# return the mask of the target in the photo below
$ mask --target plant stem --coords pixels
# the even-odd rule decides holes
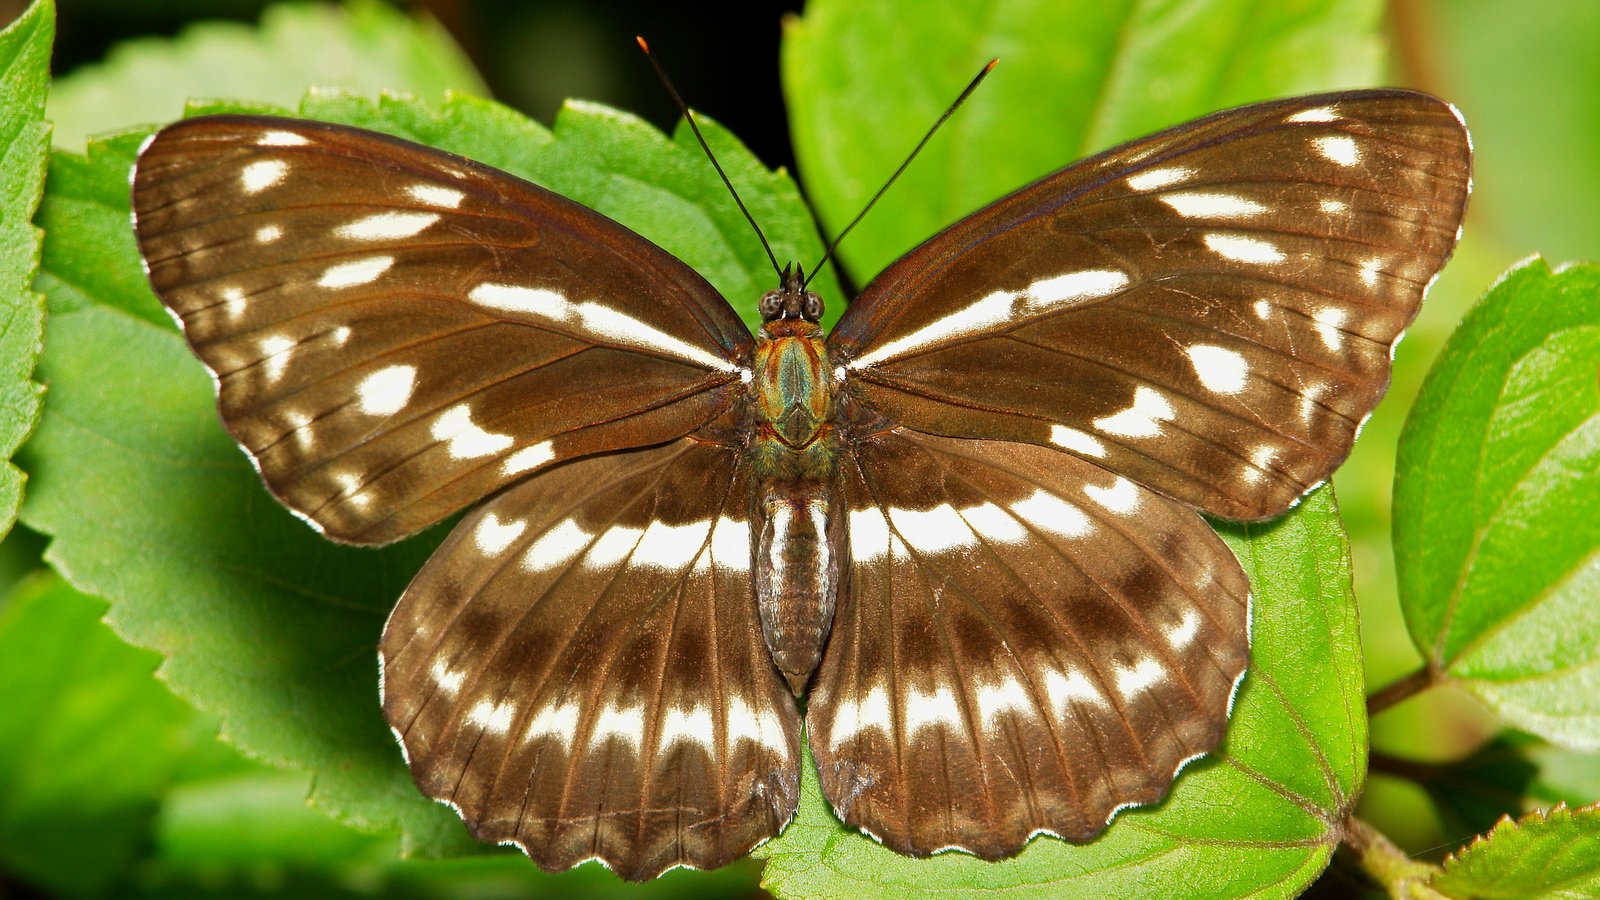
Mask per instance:
[[[1425,665],[1423,667],[1389,684],[1368,697],[1368,716],[1372,716],[1420,692],[1437,684],[1438,680],[1433,669]]]
[[[1429,886],[1428,882],[1441,871],[1435,866],[1411,859],[1385,836],[1363,821],[1351,815],[1346,818],[1343,843],[1353,852],[1361,869],[1396,900],[1445,900],[1445,896]]]

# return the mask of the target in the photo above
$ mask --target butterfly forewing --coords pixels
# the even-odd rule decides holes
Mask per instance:
[[[739,451],[687,438],[659,447],[566,463],[487,502],[463,520],[403,596],[386,629],[382,647],[386,712],[424,792],[455,805],[480,839],[515,842],[544,867],[557,870],[597,857],[627,878],[649,878],[676,864],[706,868],[725,864],[779,831],[794,813],[798,789],[799,715],[765,648],[751,595],[747,483]]]
[[[832,336],[854,396],[894,422],[938,434],[1028,441],[1064,449],[1213,514],[1248,520],[1276,514],[1327,476],[1347,454],[1359,427],[1387,388],[1392,348],[1455,243],[1469,187],[1470,147],[1455,110],[1433,97],[1404,91],[1363,91],[1278,101],[1230,110],[1109,151],[1047,177],[957,223],[890,267],[851,305]]]
[[[1040,830],[1082,841],[1099,833],[1117,808],[1159,800],[1181,764],[1219,744],[1232,694],[1245,669],[1248,644],[1248,580],[1227,547],[1197,513],[1119,476],[1057,451],[1019,443],[962,441],[895,430],[858,442],[843,464],[853,554],[848,591],[808,703],[807,729],[825,793],[842,818],[902,852],[920,855],[955,847],[992,858],[1012,854]]]
[[[161,131],[141,153],[132,192],[136,231],[152,284],[218,382],[222,416],[278,497],[336,539],[379,544],[416,531],[519,476],[584,453],[657,443],[686,433],[727,407],[737,392],[750,335],[724,300],[689,267],[620,225],[557,195],[481,165],[411,143],[332,125],[259,117],[207,117],[179,123]]]

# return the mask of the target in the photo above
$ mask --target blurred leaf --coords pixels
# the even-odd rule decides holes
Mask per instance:
[[[1114,144],[1215,110],[1281,95],[1371,84],[1379,75],[1381,2],[1377,0],[1311,0],[1287,5],[1225,0],[1180,3],[1026,2],[1014,0],[975,4],[951,0],[867,3],[819,0],[806,5],[805,16],[787,21],[782,62],[794,144],[807,191],[832,235],[854,216],[987,59],[998,56],[1001,64],[840,249],[859,283],[956,218],[1051,171]]]
[[[165,678],[181,695],[221,716],[224,736],[254,756],[316,774],[313,803],[367,830],[403,831],[406,851],[440,854],[477,850],[453,814],[416,791],[379,711],[375,647],[388,609],[439,539],[441,529],[381,551],[342,547],[323,540],[272,500],[217,420],[211,384],[143,283],[128,223],[126,178],[140,134],[90,144],[87,158],[58,152],[41,217],[49,229],[43,276],[52,314],[42,369],[52,385],[51,404],[23,460],[35,483],[24,511],[26,522],[54,539],[47,557],[76,584],[112,599],[111,623],[128,641],[163,652]],[[567,191],[664,244],[753,308],[753,285],[771,285],[767,260],[691,138],[668,139],[626,115],[594,106],[568,107],[552,135],[487,101],[456,97],[437,110],[416,102],[391,99],[378,103],[320,95],[306,101],[304,113],[441,143]],[[767,172],[720,129],[707,121],[708,133],[752,205],[774,212],[763,219],[781,246],[821,253],[792,181]],[[581,883],[595,875],[578,874],[561,883]]]
[[[23,583],[0,611],[0,685],[4,685],[5,714],[0,715],[0,862],[6,870],[60,895],[100,893],[124,875],[141,849],[160,796],[183,755],[192,711],[152,677],[156,655],[127,646],[99,621],[106,604],[77,592],[53,575],[39,575]]]
[[[161,123],[177,118],[190,96],[227,97],[292,107],[309,87],[338,88],[369,95],[384,90],[409,92],[432,100],[451,89],[481,94],[486,90],[467,57],[435,21],[408,16],[377,0],[359,0],[340,6],[321,4],[283,4],[267,9],[258,27],[222,21],[191,25],[175,38],[142,38],[115,46],[104,62],[80,68],[56,81],[49,100],[49,116],[56,126],[55,144],[72,150],[83,146],[88,135],[131,126]]]
[[[1373,760],[1373,768],[1420,783],[1450,822],[1453,832],[1477,833],[1489,830],[1502,816],[1523,814],[1537,807],[1549,807],[1561,802],[1580,807],[1600,796],[1600,755],[1567,750],[1520,732],[1508,731],[1492,739],[1465,758],[1447,763],[1416,763],[1389,758]]]
[[[1500,263],[1536,252],[1554,260],[1593,259],[1600,244],[1600,96],[1591,87],[1600,81],[1600,5],[1586,0],[1546,0],[1531,8],[1490,0],[1433,0],[1416,6],[1426,11],[1425,33],[1418,36],[1422,64],[1437,63],[1437,71],[1424,72],[1461,107],[1474,132],[1477,189],[1472,200],[1482,214],[1474,219],[1499,242]],[[1536,55],[1538,65],[1526,64]]]
[[[1434,670],[1472,692],[1512,725],[1574,748],[1600,748],[1600,607],[1594,603],[1600,580],[1600,436],[1600,266],[1576,266],[1553,273],[1536,259],[1509,271],[1466,318],[1431,371],[1402,438],[1395,485],[1395,546],[1402,603],[1413,640]]]
[[[53,0],[40,0],[0,32],[0,207],[7,211],[0,219],[0,541],[11,528],[22,499],[24,475],[10,460],[38,421],[43,388],[30,379],[40,354],[44,312],[43,297],[30,288],[39,264],[41,234],[30,222],[43,191],[51,126],[42,120],[49,83],[49,63],[54,31]]]
[[[1536,812],[1515,821],[1508,819],[1445,861],[1442,874],[1434,878],[1430,886],[1450,896],[1480,900],[1517,900],[1530,898],[1600,898],[1600,808],[1591,806],[1573,810],[1560,806],[1545,812]]]
[[[1342,836],[1341,824],[1364,782],[1366,751],[1364,690],[1354,602],[1349,591],[1349,563],[1332,493],[1325,488],[1309,496],[1294,513],[1266,526],[1226,525],[1222,531],[1250,574],[1254,590],[1252,663],[1236,702],[1224,749],[1188,767],[1166,801],[1153,809],[1123,812],[1100,838],[1083,846],[1040,837],[1013,859],[995,864],[953,852],[920,861],[901,856],[840,825],[829,810],[807,759],[800,814],[781,836],[755,851],[769,860],[763,885],[780,897],[905,897],[935,893],[1000,894],[1010,897],[1293,897],[1319,875]]]

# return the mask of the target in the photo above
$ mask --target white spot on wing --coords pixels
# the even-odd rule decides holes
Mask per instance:
[[[580,713],[579,707],[574,702],[557,706],[545,706],[533,718],[525,734],[524,740],[530,741],[547,736],[555,736],[565,745],[570,746],[573,742]]]
[[[287,164],[281,160],[269,159],[256,161],[245,166],[240,173],[241,186],[244,192],[252,194],[260,192],[281,182],[287,173]]]
[[[880,510],[873,506],[851,510],[849,518],[849,531],[852,556],[859,562],[870,562],[887,556],[889,551],[889,533],[888,522]]]
[[[1186,609],[1181,622],[1166,631],[1166,635],[1171,646],[1175,649],[1184,649],[1195,637],[1198,633],[1201,615],[1194,609]]]
[[[365,485],[360,476],[354,472],[347,471],[335,473],[331,476],[340,489],[339,499],[363,508],[367,506],[371,499],[363,493]]]
[[[531,544],[523,558],[523,568],[535,572],[547,571],[572,559],[587,546],[594,536],[580,527],[571,519],[565,519],[547,531]]]
[[[1332,106],[1322,106],[1301,110],[1287,117],[1284,121],[1294,123],[1327,123],[1339,121],[1341,118]]]
[[[935,692],[926,694],[915,688],[909,689],[906,694],[903,714],[905,730],[907,740],[915,739],[918,731],[927,727],[960,726],[961,718],[953,693],[946,687],[940,687]]]
[[[1102,458],[1106,455],[1106,448],[1098,439],[1078,429],[1058,424],[1051,427],[1050,441],[1060,447],[1086,455]]]
[[[1150,169],[1128,177],[1126,182],[1130,188],[1136,191],[1146,191],[1168,186],[1185,180],[1194,175],[1194,170],[1182,166]]]
[[[1346,310],[1337,307],[1329,306],[1318,310],[1312,315],[1318,335],[1327,348],[1332,351],[1339,351],[1342,347],[1345,334],[1341,327],[1344,323],[1348,314]]]
[[[393,256],[376,256],[349,262],[335,264],[328,267],[319,278],[318,285],[327,288],[339,288],[356,286],[372,282],[393,266],[395,260]]]
[[[520,449],[506,458],[501,470],[503,475],[514,475],[531,470],[555,458],[551,440],[546,440]]]
[[[1162,195],[1159,199],[1180,215],[1193,218],[1243,218],[1258,215],[1267,211],[1267,207],[1260,203],[1238,195],[1216,192],[1175,192]]]
[[[907,335],[890,341],[848,363],[848,368],[859,370],[902,355],[906,353],[934,346],[950,339],[974,334],[1011,321],[1013,301],[1017,295],[1007,291],[997,291],[965,307],[926,325]]]
[[[1109,706],[1106,699],[1092,681],[1082,673],[1074,669],[1069,669],[1064,672],[1053,670],[1046,670],[1045,679],[1045,691],[1051,705],[1057,716],[1064,719],[1070,715],[1070,705],[1077,700],[1101,707]]]
[[[785,758],[789,756],[789,747],[784,734],[781,721],[773,711],[764,707],[758,711],[738,697],[729,697],[727,709],[727,732],[729,745],[741,740],[748,740],[763,746]]]
[[[357,240],[395,240],[413,237],[438,221],[440,217],[438,213],[388,211],[367,216],[345,224],[335,229],[335,235],[342,238]]]
[[[1359,278],[1368,287],[1375,287],[1377,283],[1383,261],[1381,257],[1374,257],[1361,262],[1359,269]]]
[[[458,190],[428,183],[418,183],[407,188],[407,192],[414,200],[433,206],[443,208],[457,208],[465,198],[465,194]]]
[[[591,745],[597,746],[614,737],[624,739],[637,751],[643,741],[644,727],[643,710],[641,706],[622,707],[607,705],[596,718],[590,737]]]
[[[470,709],[467,718],[469,723],[481,727],[484,731],[496,734],[505,734],[510,728],[516,709],[510,701],[495,703],[486,699],[478,702]]]
[[[1007,711],[1026,715],[1034,709],[1033,701],[1024,687],[1015,677],[1009,677],[999,684],[980,685],[976,692],[976,700],[982,722],[985,729],[992,730],[995,726],[995,719]]]
[[[1117,667],[1115,671],[1116,690],[1126,700],[1160,682],[1166,675],[1166,671],[1159,662],[1151,658],[1138,660],[1132,667]]]
[[[1264,320],[1270,317],[1273,307],[1271,303],[1264,299],[1257,299],[1253,305],[1253,309],[1257,317]]]
[[[474,541],[480,552],[486,555],[493,555],[502,551],[526,530],[527,525],[526,521],[516,520],[502,523],[496,514],[491,512],[482,519],[474,532]]]
[[[750,530],[748,522],[723,516],[717,522],[712,531],[710,556],[718,568],[731,571],[744,572],[749,570],[751,553],[750,544]]]
[[[265,374],[269,382],[275,382],[283,376],[293,350],[297,345],[295,341],[281,334],[262,338],[258,343]]]
[[[709,750],[712,743],[714,732],[711,711],[708,707],[697,706],[689,710],[675,708],[670,710],[665,714],[657,736],[657,745],[663,752],[679,741],[699,744]]]
[[[400,411],[410,400],[415,384],[416,367],[409,365],[393,365],[367,375],[356,388],[358,405],[362,412],[371,415],[392,415]]]
[[[1245,388],[1248,372],[1248,363],[1243,355],[1233,350],[1213,345],[1195,345],[1185,349],[1202,385],[1213,392],[1230,395],[1239,393]]]
[[[1097,269],[1070,272],[1037,280],[1019,292],[996,291],[911,333],[887,342],[847,364],[848,369],[863,369],[910,353],[923,351],[955,339],[969,336],[1013,322],[1020,314],[1035,313],[1054,305],[1112,295],[1129,284],[1129,276],[1120,270]]]
[[[1160,422],[1172,420],[1176,413],[1168,400],[1158,390],[1142,385],[1137,387],[1130,407],[1114,414],[1093,420],[1093,425],[1101,431],[1125,437],[1141,438],[1158,436],[1162,431]]]
[[[877,685],[860,698],[841,698],[838,703],[829,734],[830,747],[835,749],[864,730],[871,728],[887,734],[891,720],[890,709],[886,691],[882,685]]]
[[[566,325],[600,343],[635,347],[680,358],[712,370],[733,374],[742,372],[739,365],[666,333],[624,313],[595,301],[572,303],[559,293],[548,289],[489,283],[483,283],[470,290],[468,296],[473,302],[502,311],[537,316]]]
[[[454,695],[464,682],[465,675],[463,671],[450,669],[443,659],[435,661],[430,669],[430,675],[439,690],[448,695]]]
[[[1263,239],[1218,233],[1213,232],[1203,235],[1203,241],[1207,248],[1225,258],[1241,262],[1264,264],[1276,263],[1285,260],[1285,254],[1275,245]]]
[[[1348,211],[1348,205],[1343,201],[1335,199],[1323,199],[1319,201],[1319,207],[1322,212],[1329,214],[1337,214],[1342,215]]]
[[[258,228],[255,233],[255,238],[258,243],[271,243],[281,238],[283,234],[283,228],[276,224],[270,224]]]
[[[1027,539],[1027,531],[1013,515],[990,501],[978,505],[960,510],[960,514],[972,531],[986,540],[1010,544],[1020,544]]]
[[[1090,532],[1092,526],[1087,516],[1075,506],[1041,488],[1028,497],[1010,504],[1011,511],[1023,520],[1041,530],[1069,538],[1080,537]]]
[[[1334,135],[1315,138],[1312,143],[1317,152],[1333,163],[1343,166],[1352,166],[1360,162],[1360,151],[1354,139],[1346,135]]]
[[[628,526],[612,525],[594,541],[584,561],[586,566],[591,569],[600,569],[612,566],[626,558],[638,544],[644,530]]]
[[[1119,291],[1130,282],[1127,274],[1119,270],[1084,270],[1041,279],[1030,284],[1021,295],[1029,307],[1036,310],[1044,307],[1072,301],[1109,296]]]
[[[310,143],[309,139],[299,134],[283,130],[274,130],[263,133],[255,142],[259,146],[272,146],[281,147],[306,145]]]
[[[705,545],[711,524],[710,520],[673,525],[657,520],[651,522],[640,536],[630,560],[631,564],[647,566],[670,572],[680,570],[689,564]]]
[[[435,440],[448,443],[448,452],[453,459],[476,458],[495,454],[509,448],[515,440],[509,435],[492,433],[476,425],[472,420],[472,412],[468,404],[460,403],[441,414],[435,421],[431,429],[431,435]]]
[[[225,312],[230,319],[236,319],[244,312],[246,301],[244,293],[240,288],[231,286],[221,290],[220,294],[223,300]]]
[[[889,515],[893,526],[911,547],[923,552],[936,552],[976,545],[975,537],[963,519],[950,504],[945,503],[928,510],[919,510],[900,508],[890,508]]]
[[[1139,495],[1136,487],[1129,479],[1118,476],[1109,488],[1103,488],[1093,484],[1085,484],[1084,489],[1085,493],[1098,504],[1110,511],[1123,514],[1133,513],[1139,507]]]
[[[1259,483],[1271,471],[1269,467],[1278,454],[1278,448],[1268,444],[1260,444],[1253,450],[1250,459],[1251,464],[1244,468],[1243,475],[1246,480],[1252,483]]]

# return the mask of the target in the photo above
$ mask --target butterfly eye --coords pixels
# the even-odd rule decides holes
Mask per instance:
[[[808,321],[816,322],[821,320],[825,306],[820,296],[814,292],[806,291],[802,316]]]
[[[761,317],[764,321],[770,321],[779,317],[783,310],[783,298],[781,292],[771,291],[763,295],[758,304],[758,310]]]

